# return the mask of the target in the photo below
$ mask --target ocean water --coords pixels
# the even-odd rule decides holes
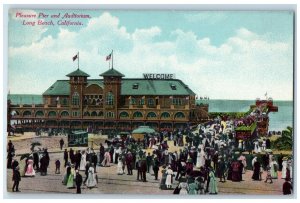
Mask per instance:
[[[272,113],[269,114],[270,121],[269,124],[269,131],[281,131],[288,126],[293,127],[293,101],[274,101],[274,105],[278,106],[278,112]],[[255,104],[255,100],[198,100],[197,103],[202,103],[209,104],[209,112],[244,112],[248,111],[251,105]],[[16,95],[12,94],[7,97],[12,100],[12,104],[41,104],[43,103],[43,99],[41,95]]]
[[[271,112],[269,115],[269,130],[272,131],[281,131],[287,127],[288,126],[294,127],[293,126],[293,101],[273,101],[273,105],[278,106],[278,112]],[[250,106],[251,105],[255,104],[255,100],[198,100],[197,103],[202,103],[209,104],[209,112],[245,112],[249,110]]]

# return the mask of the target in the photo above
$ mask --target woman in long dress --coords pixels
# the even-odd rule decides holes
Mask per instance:
[[[187,188],[188,190],[188,184],[185,182],[181,182],[178,187],[179,188],[181,189],[179,193],[181,195],[187,195],[188,193]]]
[[[247,165],[246,157],[242,154],[241,155],[238,159],[240,161],[242,161],[243,167],[243,173],[245,173]]]
[[[75,183],[74,179],[75,175],[75,167],[73,163],[71,166],[71,168],[70,173],[68,177],[67,183],[67,187],[68,189],[73,188],[75,188]]]
[[[26,159],[20,159],[19,165],[20,171],[19,170],[20,174],[21,177],[25,176],[26,168]]]
[[[277,179],[278,177],[278,163],[274,160],[276,159],[272,158],[272,162],[270,164],[271,169],[270,170],[272,179]]]
[[[91,189],[91,188],[96,187],[97,183],[96,174],[94,172],[94,168],[92,163],[88,171],[87,187]]]
[[[86,158],[86,152],[84,151],[82,151],[81,159],[80,164],[79,170],[81,171],[85,171],[86,161],[87,161]]]
[[[214,172],[214,170],[211,170],[209,173],[210,182],[209,187],[209,193],[212,194],[216,194],[218,193],[217,182]]]
[[[197,194],[197,190],[198,186],[195,182],[191,182],[193,183],[188,184],[188,194],[193,195]]]
[[[252,178],[253,180],[258,181],[260,180],[260,170],[261,166],[259,162],[257,161],[257,157],[255,157],[252,162],[253,163],[252,165],[253,169],[253,173]]]
[[[111,159],[109,151],[106,151],[104,155],[104,159],[102,163],[102,166],[107,167],[111,166],[110,165]]]
[[[166,172],[167,175],[165,185],[166,183],[167,188],[171,188],[172,186],[172,177],[174,173],[173,172],[170,166],[169,166],[167,171]]]
[[[283,158],[282,167],[282,174],[281,178],[284,179],[286,178],[287,167],[288,163],[287,165],[287,159],[285,158]]]
[[[33,167],[33,160],[31,159],[30,158],[27,162],[27,168],[25,174],[25,176],[30,177],[35,176],[35,171]]]
[[[198,149],[197,152],[197,157],[196,164],[196,168],[200,168],[201,166],[201,149]]]
[[[123,167],[123,162],[121,157],[118,158],[117,173],[119,175],[123,175],[124,174]]]
[[[71,168],[68,164],[66,167],[66,171],[63,177],[62,183],[63,185],[67,185],[68,180],[69,176],[71,173]]]
[[[259,144],[258,140],[255,140],[254,145],[254,149],[255,153],[258,153]]]
[[[163,166],[163,168],[161,172],[162,174],[160,185],[160,189],[162,189],[162,190],[166,189],[166,180],[167,176],[166,171],[168,170],[164,169],[167,167]]]

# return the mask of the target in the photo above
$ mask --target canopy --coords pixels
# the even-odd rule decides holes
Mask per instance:
[[[132,131],[132,134],[148,134],[155,133],[155,130],[151,128],[148,126],[141,126],[136,129]]]

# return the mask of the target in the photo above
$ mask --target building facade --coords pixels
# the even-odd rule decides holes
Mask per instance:
[[[14,104],[8,101],[8,118],[9,122],[14,121],[15,125],[30,129],[39,127],[42,128],[61,128],[102,130],[111,129],[117,129],[120,131],[130,131],[135,128],[142,125],[146,125],[159,130],[170,130],[196,124],[202,120],[207,119],[208,105],[196,105],[196,95],[190,88],[179,79],[127,78],[117,70],[112,68],[101,74],[99,79],[87,79],[91,76],[79,69],[67,75],[70,80],[58,80],[43,93],[43,104]]]

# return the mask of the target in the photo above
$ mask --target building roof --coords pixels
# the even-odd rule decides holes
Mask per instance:
[[[69,80],[59,80],[57,81],[46,90],[43,94],[44,95],[69,95],[70,93],[70,87]]]
[[[66,75],[66,76],[70,77],[77,76],[86,77],[90,77],[90,75],[89,75],[78,68],[78,69]]]
[[[118,77],[122,77],[126,76],[124,75],[115,69],[111,68],[113,69],[110,69],[105,72],[99,75],[104,77],[107,76],[113,76]]]
[[[158,95],[156,96],[164,95],[171,96],[182,95],[186,96],[191,95],[195,95],[195,93],[185,84],[180,80],[176,79],[161,80],[145,79],[136,79],[126,78],[122,80],[121,91],[121,95],[135,96]],[[69,80],[58,80],[42,94],[44,95],[70,95],[70,87]],[[87,81],[87,86],[95,84],[103,88],[103,79],[91,79]]]

